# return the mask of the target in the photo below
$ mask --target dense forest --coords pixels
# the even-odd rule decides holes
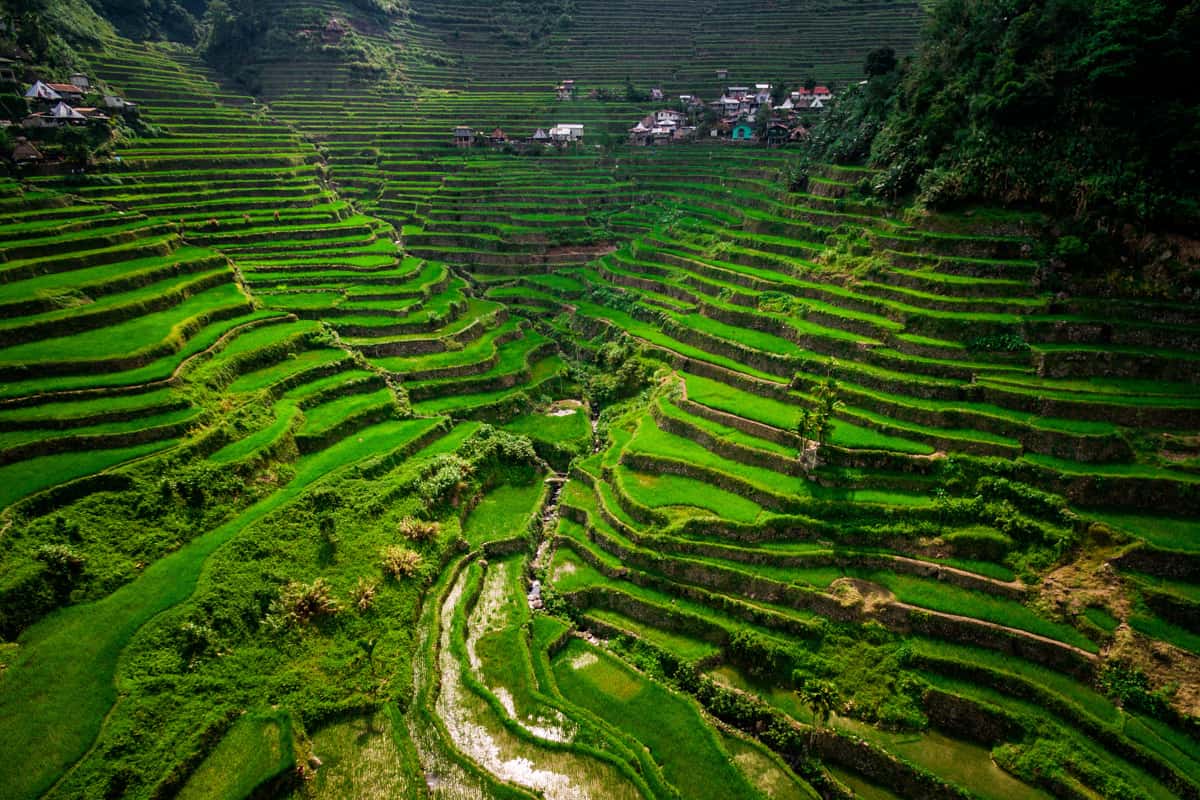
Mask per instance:
[[[1113,256],[1112,235],[1134,240],[1148,231],[1167,230],[1195,234],[1200,228],[1200,87],[1186,78],[1200,66],[1200,3],[1166,0],[949,0],[934,5],[918,51],[895,72],[879,70],[824,121],[814,141],[814,158],[850,163],[866,161],[885,170],[872,187],[878,195],[894,198],[912,191],[927,206],[943,208],[979,201],[1047,209],[1065,221],[1071,238],[1060,253],[1069,260],[1094,263]]]

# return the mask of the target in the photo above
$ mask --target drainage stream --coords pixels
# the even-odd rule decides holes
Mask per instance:
[[[451,650],[454,612],[462,602],[470,571],[464,569],[440,610],[438,664],[441,680],[441,690],[436,701],[436,711],[446,726],[453,744],[464,754],[499,779],[541,792],[549,800],[583,800],[587,798],[635,799],[639,795],[612,766],[572,752],[560,750],[551,751],[517,737],[504,727],[489,705],[463,682],[461,669],[470,668],[478,675],[477,645],[480,637],[495,625],[504,625],[507,618],[506,605],[520,600],[509,595],[508,587],[515,584],[507,570],[520,568],[515,562],[500,562],[487,568],[480,597],[469,619],[466,643],[469,665],[462,665]],[[551,733],[564,737],[567,732],[542,725]]]

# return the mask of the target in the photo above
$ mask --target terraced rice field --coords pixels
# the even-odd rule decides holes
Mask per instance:
[[[626,127],[650,108],[635,103],[553,99],[557,80],[712,94],[721,68],[734,80],[856,80],[864,52],[882,44],[910,47],[921,13],[907,2],[630,7],[577,0],[573,23],[534,46],[508,46],[487,7],[413,1],[411,13],[361,34],[396,51],[400,82],[359,85],[346,64],[280,60],[263,65],[258,100],[226,86],[186,49],[114,39],[84,55],[94,73],[138,103],[164,135],[127,141],[101,174],[0,181],[0,748],[16,768],[0,779],[0,797],[615,797],[1200,798],[1200,630],[1197,315],[1192,307],[1053,296],[1036,285],[1040,217],[981,208],[967,217],[908,213],[854,200],[863,169],[815,167],[806,191],[789,191],[780,176],[792,154],[712,143],[648,150],[620,146]],[[455,124],[526,134],[563,120],[586,124],[586,145],[537,155],[451,146]],[[837,402],[819,448],[796,434],[801,415],[832,385]],[[331,0],[312,7],[356,19],[352,5]],[[642,364],[628,392],[603,387]]]

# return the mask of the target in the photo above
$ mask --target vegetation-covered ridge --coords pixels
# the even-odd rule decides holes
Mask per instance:
[[[871,188],[878,196],[893,197],[912,191],[926,205],[946,209],[970,202],[1000,203],[1047,210],[1055,217],[1060,237],[1054,260],[1074,270],[1127,279],[1132,272],[1159,293],[1191,298],[1200,290],[1194,240],[1200,229],[1200,197],[1196,190],[1200,166],[1195,131],[1200,114],[1200,98],[1194,86],[1176,86],[1175,77],[1195,69],[1200,10],[1195,3],[1130,0],[1083,2],[988,0],[984,2],[943,2],[934,4],[919,48],[895,73],[874,74],[815,139],[815,158],[883,167]]]
[[[897,81],[880,46],[912,47],[917,6],[903,3],[737,3],[703,9],[588,2],[502,5],[331,3],[190,6],[196,43],[132,40],[166,35],[151,12],[91,28],[55,69],[81,69],[139,107],[140,125],[108,143],[114,156],[77,171],[25,167],[0,182],[0,747],[15,768],[0,775],[0,798],[200,797],[661,798],[1200,798],[1200,517],[1200,399],[1196,310],[1173,293],[1064,291],[1045,277],[1063,253],[1057,215],[978,202],[957,210],[874,196],[888,169],[829,163],[807,151],[704,142],[660,149],[624,146],[627,125],[655,109],[633,93],[611,100],[554,98],[558,81],[710,92],[717,67],[794,85],[812,72],[844,87],[874,49],[867,87],[887,115]],[[456,149],[454,126],[527,132],[561,120],[586,125],[585,146]],[[219,14],[255,53],[235,67],[213,51]],[[811,133],[819,146],[859,110],[847,102]],[[240,30],[244,11],[268,26]]]

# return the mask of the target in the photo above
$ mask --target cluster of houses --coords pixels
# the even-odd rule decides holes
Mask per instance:
[[[113,114],[136,114],[136,105],[118,96],[100,92],[84,73],[74,73],[66,83],[38,79],[22,93],[29,113],[17,123],[13,120],[0,120],[0,126],[13,127],[17,125],[26,130],[57,129],[69,126],[109,125]],[[47,159],[40,150],[27,136],[18,136],[10,157],[13,162],[20,165],[41,163]],[[15,62],[0,58],[0,83],[16,84]],[[84,105],[85,98],[103,96],[103,108],[96,104]],[[20,85],[7,89],[22,94]]]
[[[584,136],[584,124],[558,124],[549,128],[539,128],[529,137],[511,137],[498,127],[490,133],[477,132],[467,125],[457,126],[454,131],[454,144],[459,147],[469,147],[477,145],[488,145],[499,146],[512,145],[516,146],[541,145],[564,146],[582,143]]]
[[[104,108],[81,105],[86,95],[93,93],[89,78],[80,72],[71,76],[69,83],[59,83],[37,80],[24,94],[25,99],[37,110],[25,117],[20,124],[26,128],[56,128],[69,125],[107,124],[110,120],[110,112],[128,113],[136,110],[136,105],[114,95],[104,95]]]
[[[833,97],[832,92],[825,86],[802,87],[793,91],[777,106],[773,101],[773,87],[768,83],[759,83],[752,86],[728,86],[719,98],[707,104],[693,95],[679,95],[680,110],[664,109],[640,119],[629,131],[629,143],[641,146],[658,145],[695,139],[697,127],[692,123],[708,108],[717,121],[709,127],[710,138],[725,137],[736,142],[759,141],[761,131],[765,131],[765,144],[776,146],[803,138],[808,130],[801,122],[803,113],[820,112]],[[661,100],[661,90],[654,90],[651,95]]]
[[[653,113],[640,120],[629,132],[629,140],[631,144],[639,145],[662,144],[694,138],[697,127],[688,124],[689,116],[680,110],[663,109]]]

